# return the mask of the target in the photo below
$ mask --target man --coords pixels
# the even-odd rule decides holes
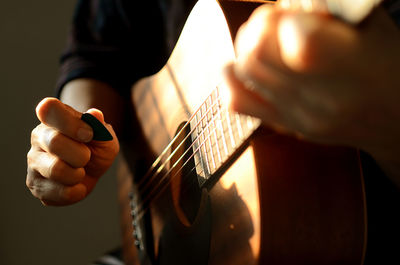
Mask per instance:
[[[239,60],[226,68],[226,78],[233,92],[232,106],[235,110],[261,118],[264,124],[278,131],[317,142],[352,146],[365,151],[365,172],[370,183],[379,183],[388,194],[375,197],[390,196],[385,199],[395,205],[400,181],[400,139],[400,106],[397,102],[399,95],[400,80],[397,75],[400,58],[400,33],[393,20],[382,7],[377,8],[366,20],[356,27],[325,15],[261,6],[253,14],[239,32],[235,46]],[[67,50],[62,59],[62,70],[58,85],[58,95],[61,101],[51,98],[45,99],[38,105],[36,112],[41,124],[32,131],[32,147],[28,154],[28,166],[27,185],[34,196],[38,198],[46,205],[68,205],[84,199],[94,187],[97,181],[112,163],[119,149],[118,137],[123,133],[125,105],[132,84],[141,77],[156,72],[164,63],[173,46],[194,1],[103,1],[79,1],[74,20],[74,24]],[[91,113],[103,123],[114,137],[112,141],[104,142],[92,141],[93,129],[80,119],[83,112]],[[393,12],[398,12],[399,1],[391,1]],[[395,221],[390,214],[381,216],[391,222]],[[287,41],[286,35],[292,36],[295,40]]]

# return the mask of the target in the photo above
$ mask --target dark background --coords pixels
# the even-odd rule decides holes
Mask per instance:
[[[116,186],[116,180],[112,172],[103,178],[88,199],[73,206],[59,208],[45,207],[31,195],[25,185],[26,169],[26,155],[30,146],[30,132],[38,123],[34,113],[35,106],[44,97],[53,95],[53,90],[58,69],[58,58],[63,49],[75,1],[56,1],[52,0],[30,1],[4,1],[0,2],[0,48],[1,130],[0,141],[1,145],[0,206],[0,264],[9,265],[40,265],[87,264],[102,253],[117,246],[120,240]]]

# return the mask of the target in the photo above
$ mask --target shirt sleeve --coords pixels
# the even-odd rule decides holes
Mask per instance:
[[[136,1],[122,0],[79,0],[75,10],[71,28],[68,38],[66,48],[60,59],[60,74],[56,86],[56,93],[59,97],[62,87],[68,82],[77,78],[93,78],[107,83],[123,95],[129,93],[132,84],[141,77],[155,73],[164,63],[166,59],[163,17],[160,6],[157,0]]]

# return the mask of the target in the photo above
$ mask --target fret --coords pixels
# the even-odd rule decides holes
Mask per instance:
[[[209,123],[208,132],[208,141],[210,152],[209,151],[210,155],[211,161],[213,168],[214,172],[216,168],[216,167],[215,156],[214,158],[213,150],[213,146],[211,134],[210,129],[213,129],[209,127],[211,127],[211,123]]]
[[[218,111],[219,117],[219,122],[222,141],[224,147],[225,155],[224,159],[226,159],[230,154],[229,142],[228,140],[227,142],[227,138],[229,138],[229,135],[226,135],[227,133],[226,127],[224,126],[226,123],[226,119],[223,118],[223,113],[227,112],[226,111],[226,108],[222,104],[218,87],[217,87],[215,91],[216,91],[217,99],[217,104],[219,112]]]
[[[211,94],[206,101],[207,105],[206,109],[207,109],[207,139],[209,146],[209,154],[214,171],[215,171],[216,167],[213,151],[211,139],[211,134],[210,130],[212,129],[211,125],[212,117],[212,108],[213,104]],[[213,172],[210,171],[211,175]]]
[[[216,157],[216,152],[215,147],[216,149],[216,143],[214,139],[214,135],[212,129],[209,135],[210,152],[212,160],[213,166],[213,172],[217,169],[218,165],[217,156]]]
[[[240,145],[242,141],[242,137],[240,137],[238,125],[236,121],[236,117],[235,116],[239,114],[228,113],[230,118],[232,131],[235,142],[235,148],[239,146]]]
[[[209,162],[208,160],[206,148],[204,142],[205,144],[205,138],[204,134],[205,130],[204,129],[206,125],[204,122],[204,115],[202,115],[203,118],[202,123],[204,126],[201,131],[200,144],[200,150],[204,150],[203,151],[204,156],[200,151],[200,156],[203,157],[203,161],[205,162],[205,169],[207,174],[206,175],[208,176],[210,172]]]
[[[197,174],[204,179],[202,180],[205,181],[208,177],[206,174],[205,168],[205,164],[203,160],[203,158],[201,154],[201,145],[199,145],[199,141],[201,140],[201,133],[202,131],[201,126],[198,125],[201,123],[202,116],[201,115],[201,111],[198,111],[194,117],[196,117],[196,122],[195,120],[194,126],[196,133],[194,137],[193,136],[194,140],[192,139],[194,146],[196,169],[197,172],[203,172]],[[199,182],[203,182],[201,181],[199,180]]]
[[[248,115],[246,120],[247,122],[247,126],[249,129],[253,128],[253,122],[251,117],[249,116]]]
[[[241,125],[240,116],[238,114],[234,114],[237,126],[239,137],[241,139],[243,139],[244,135],[243,134],[243,130]]]
[[[228,128],[229,134],[231,141],[232,148],[233,150],[236,146],[235,141],[233,134],[231,123],[230,114],[227,110],[226,113],[226,120]]]
[[[247,116],[243,115],[241,115],[237,114],[240,126],[241,127],[243,136],[242,139],[245,140],[249,134],[250,131],[248,127],[247,126]]]
[[[201,115],[201,122],[202,132],[204,132],[204,128],[205,128],[207,124],[206,123],[206,119],[207,111],[206,104],[203,104],[201,107],[200,111]]]
[[[214,139],[216,152],[219,163],[222,163],[222,158],[220,152],[220,147],[218,143],[219,143],[217,135],[217,130],[218,130],[215,124],[215,118],[213,121],[213,137]]]
[[[218,137],[222,139],[222,143],[225,154],[224,152],[224,159],[229,156],[227,141],[226,142],[225,135],[223,125],[223,121],[221,112],[222,112],[219,104],[218,120],[218,125],[219,129],[218,132],[220,133],[221,137]],[[219,99],[217,100],[218,104],[220,103],[220,101]]]
[[[227,117],[226,112],[224,109],[224,113],[221,114],[221,117],[223,114],[223,117],[221,121],[222,127],[222,133],[224,136],[225,141],[227,149],[227,155],[228,157],[231,153],[233,148],[232,143],[229,132],[228,125],[226,117]]]
[[[196,171],[199,177],[199,181],[200,185],[210,177],[225,162],[256,128],[259,124],[256,119],[248,116],[229,112],[221,98],[217,87],[206,99],[193,116],[191,123],[194,132],[192,135],[193,147],[195,151],[194,158]]]
[[[220,164],[222,163],[222,160],[221,155],[219,149],[220,147],[218,143],[219,143],[217,135],[217,128],[215,120],[217,118],[216,114],[218,110],[219,109],[215,106],[216,102],[216,97],[217,89],[214,89],[210,97],[211,97],[212,107],[211,113],[212,121],[212,127],[213,137],[215,144],[217,157]]]
[[[219,141],[217,135],[217,128],[215,125],[214,136],[216,148],[216,151],[218,159],[220,164],[224,161],[222,161],[222,157],[221,155]]]
[[[207,136],[205,138],[204,142],[206,153],[207,159],[209,162],[209,171],[211,175],[213,173],[213,169],[215,169],[215,162],[212,154],[211,143],[210,138],[209,129],[207,126],[207,132],[208,130]]]
[[[219,133],[219,135],[218,139],[222,139],[222,141],[221,141],[223,146],[224,154],[223,159],[229,155],[228,150],[228,148],[224,133],[223,124],[221,118],[221,114],[219,112],[219,117],[220,119],[218,119],[218,128],[217,133]]]

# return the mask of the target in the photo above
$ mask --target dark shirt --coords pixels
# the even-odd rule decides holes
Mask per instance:
[[[123,95],[128,97],[133,83],[142,77],[155,73],[163,66],[174,46],[188,14],[196,1],[192,0],[145,0],[141,1],[125,0],[80,0],[76,8],[66,50],[63,54],[61,60],[61,71],[57,86],[57,94],[67,82],[76,78],[92,78],[103,81],[109,84]],[[362,152],[363,169],[366,187],[368,215],[368,247],[366,264],[400,264],[398,252],[400,248],[400,219],[398,214],[400,206],[400,191],[382,172],[371,157]],[[400,26],[400,1],[396,0],[385,1],[385,6],[396,22]]]
[[[57,84],[57,95],[65,83],[73,79],[82,77],[93,78],[107,83],[124,95],[128,94],[133,83],[140,78],[154,73],[162,67],[168,58],[183,26],[186,18],[196,1],[192,0],[147,0],[143,1],[121,0],[80,0],[77,4],[70,33],[68,38],[67,47],[61,58],[61,72]]]

